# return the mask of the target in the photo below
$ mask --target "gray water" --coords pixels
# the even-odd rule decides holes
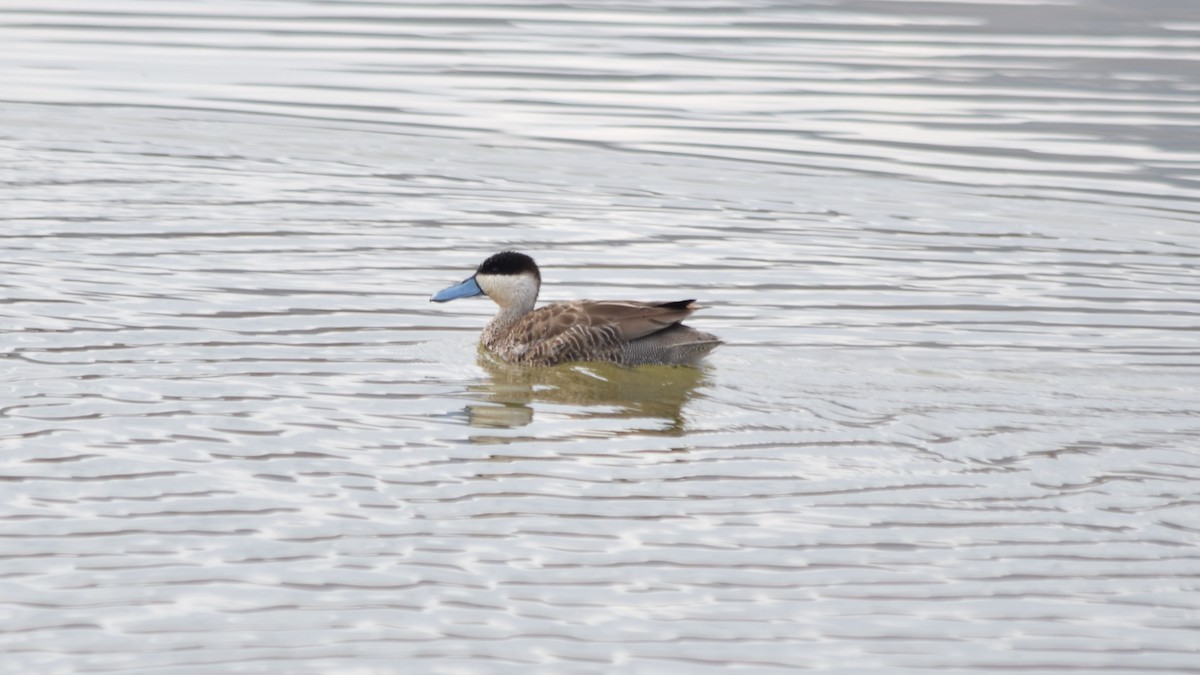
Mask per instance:
[[[1200,672],[1200,16],[1191,0],[764,1],[456,3],[11,0],[0,7],[0,485],[0,671],[28,673],[518,673],[885,672]],[[491,362],[474,344],[492,308],[485,299],[431,306],[428,294],[464,277],[488,254],[514,246],[543,265],[543,298],[701,299],[692,324],[727,340],[702,369],[618,369],[591,364],[522,371]]]

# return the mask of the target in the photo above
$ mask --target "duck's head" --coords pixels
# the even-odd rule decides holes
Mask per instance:
[[[491,256],[481,263],[474,274],[466,280],[437,292],[429,298],[433,302],[445,302],[460,298],[481,295],[486,295],[503,308],[517,307],[528,310],[532,309],[540,289],[541,278],[539,268],[531,257],[515,251],[505,251]]]

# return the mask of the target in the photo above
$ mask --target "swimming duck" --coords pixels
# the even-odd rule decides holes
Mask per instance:
[[[516,251],[506,251],[487,257],[472,276],[431,296],[431,302],[445,302],[459,298],[486,295],[500,307],[499,311],[482,331],[481,344],[507,362],[523,365],[550,365],[575,361],[604,361],[626,366],[649,364],[692,365],[722,342],[717,337],[682,324],[684,320],[700,307],[692,300],[658,303],[648,302],[575,300],[534,308],[541,283],[540,270],[532,258]]]

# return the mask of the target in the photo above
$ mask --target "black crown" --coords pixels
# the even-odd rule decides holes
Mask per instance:
[[[491,256],[478,266],[476,274],[497,275],[519,275],[525,273],[532,273],[540,282],[540,272],[538,267],[530,256],[514,251],[505,251]]]

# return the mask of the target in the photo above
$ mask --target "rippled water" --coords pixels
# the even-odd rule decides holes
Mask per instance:
[[[0,7],[0,231],[3,332],[0,342],[0,668],[17,672],[666,672],[751,671],[1194,672],[1200,668],[1200,34],[1193,2],[1097,0],[556,3],[195,2],[15,0]],[[702,299],[693,324],[728,340],[702,368],[625,370],[594,365],[525,370],[494,364],[474,350],[489,302],[429,305],[427,297],[506,246],[532,252],[544,268],[543,298]]]

